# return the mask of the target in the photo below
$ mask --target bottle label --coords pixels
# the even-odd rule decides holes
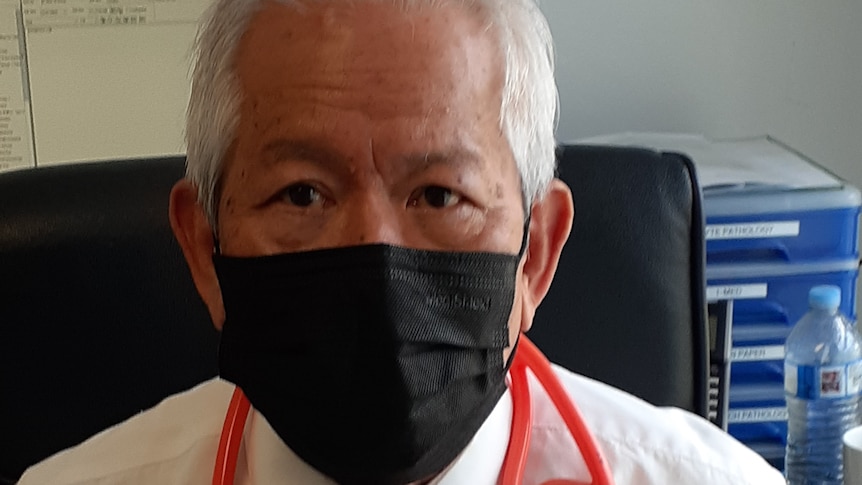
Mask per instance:
[[[785,392],[789,395],[803,399],[838,398],[856,395],[862,393],[862,359],[845,365],[831,366],[798,366],[785,362],[784,375],[784,382]]]

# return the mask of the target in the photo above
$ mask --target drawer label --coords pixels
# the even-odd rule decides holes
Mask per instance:
[[[706,290],[706,296],[709,301],[725,300],[754,299],[766,298],[768,293],[768,284],[751,284],[739,285],[717,286],[708,286]]]
[[[787,421],[788,416],[786,407],[780,407],[757,408],[735,409],[730,409],[728,413],[728,418],[727,420],[729,424],[754,423],[766,422]]]
[[[730,354],[730,358],[732,362],[752,362],[763,361],[780,360],[784,359],[785,349],[783,345],[773,345],[771,346],[759,346],[737,347],[732,348]]]
[[[781,222],[768,222],[737,224],[727,224],[707,225],[705,231],[705,240],[761,239],[768,238],[797,237],[800,233],[800,221],[783,221]]]

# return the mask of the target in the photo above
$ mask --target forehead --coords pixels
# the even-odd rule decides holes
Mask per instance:
[[[403,7],[396,1],[366,0],[362,1],[307,2],[295,6],[269,2],[252,18],[239,46],[236,64],[244,96],[260,96],[288,101],[292,95],[304,101],[318,101],[328,104],[348,102],[347,108],[365,110],[371,115],[403,117],[410,108],[420,114],[448,108],[447,104],[477,103],[477,96],[492,97],[499,102],[503,83],[501,58],[482,11],[458,2],[435,2],[435,6]],[[357,96],[357,91],[364,91],[364,97]]]

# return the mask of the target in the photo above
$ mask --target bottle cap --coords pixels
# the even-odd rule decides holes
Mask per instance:
[[[809,295],[809,305],[813,308],[825,310],[837,310],[841,301],[841,288],[833,285],[821,285],[811,288]]]

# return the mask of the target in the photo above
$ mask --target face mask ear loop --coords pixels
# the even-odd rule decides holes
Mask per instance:
[[[213,255],[216,256],[221,256],[220,241],[218,237],[214,231],[212,238],[213,236]]]
[[[511,352],[508,357],[504,367],[507,371],[510,369],[513,362],[518,349],[519,344],[522,333],[519,332],[516,338],[516,340],[512,347],[513,347]]]
[[[524,223],[522,240],[518,255],[519,259],[523,258],[524,255],[529,242],[529,232],[531,220],[531,215],[529,212]],[[518,332],[515,343],[514,342],[512,350],[505,364],[505,370],[509,370],[516,354],[522,333]]]
[[[526,251],[529,241],[529,235],[531,219],[531,214],[528,213],[524,223],[523,230],[523,234],[520,248],[518,254],[519,259],[523,257]]]

